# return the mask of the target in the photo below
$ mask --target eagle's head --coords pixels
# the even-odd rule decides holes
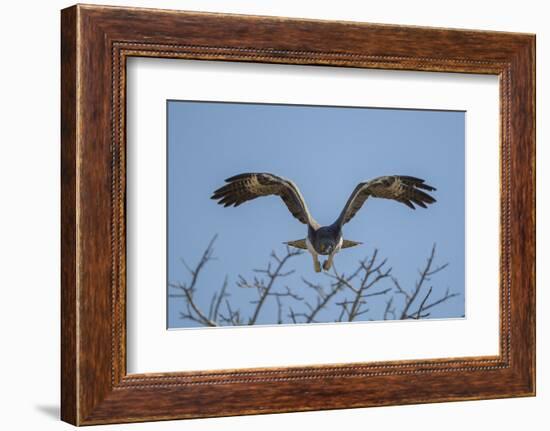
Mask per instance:
[[[322,255],[328,255],[332,253],[335,249],[337,245],[339,239],[338,232],[328,227],[322,227],[316,232],[314,245],[317,252]]]
[[[320,250],[321,254],[327,255],[331,253],[334,250],[335,246],[331,240],[325,240],[327,241],[322,241],[320,244]]]

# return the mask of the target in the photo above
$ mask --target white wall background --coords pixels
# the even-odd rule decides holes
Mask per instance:
[[[0,72],[0,290],[1,347],[0,360],[0,427],[4,429],[69,429],[70,425],[59,422],[59,231],[60,208],[59,199],[59,10],[72,3],[63,0],[4,2],[0,18],[2,61]],[[550,194],[545,188],[550,180],[548,139],[550,110],[549,75],[550,30],[545,2],[536,0],[483,2],[467,0],[457,2],[389,0],[383,2],[279,0],[192,0],[170,1],[136,0],[111,2],[105,0],[100,3],[136,6],[388,23],[527,32],[537,33],[538,201],[538,397],[530,398],[272,415],[98,427],[94,429],[177,430],[253,430],[300,429],[331,430],[343,427],[356,429],[465,430],[486,427],[500,430],[547,429],[550,418],[550,376],[548,363],[550,359],[550,320],[547,313],[550,308],[550,296],[544,289],[550,282],[548,269],[544,265],[550,258],[548,226],[543,221],[550,219]]]

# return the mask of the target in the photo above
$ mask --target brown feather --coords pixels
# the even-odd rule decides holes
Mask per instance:
[[[238,206],[245,202],[264,196],[275,195],[281,197],[291,214],[301,222],[305,224],[317,225],[315,221],[310,215],[304,200],[297,186],[291,181],[275,175],[267,173],[243,173],[230,177],[225,180],[227,184],[215,190],[211,198],[218,201],[219,204],[225,207],[232,206]]]
[[[344,239],[341,247],[343,249],[352,247],[357,246],[362,244],[362,242],[360,242],[349,240]]]
[[[307,249],[306,240],[304,239],[299,239],[301,240],[297,240],[285,242],[283,243],[290,246],[301,249]]]
[[[427,204],[432,204],[437,200],[422,190],[433,191],[437,189],[429,185],[422,179],[410,176],[403,176],[395,175],[379,177],[367,182],[361,183],[354,189],[337,221],[341,226],[351,220],[370,196],[378,198],[392,199],[402,203],[412,209],[416,209],[415,204],[420,207],[427,208]]]

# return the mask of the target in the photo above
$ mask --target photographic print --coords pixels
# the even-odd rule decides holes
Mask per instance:
[[[401,320],[465,318],[465,111],[452,111],[365,107],[298,105],[169,100],[167,104],[167,257],[167,325],[169,329],[251,325],[309,324]]]

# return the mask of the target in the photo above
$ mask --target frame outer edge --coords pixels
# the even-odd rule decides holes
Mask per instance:
[[[532,390],[532,395],[536,396],[537,387],[536,378],[537,380],[536,369],[536,279],[536,243],[537,239],[536,234],[536,191],[537,187],[536,166],[536,85],[536,35],[533,35],[530,46],[530,54],[532,61],[532,74],[531,78],[533,85],[531,100],[532,108],[532,119],[533,123],[532,130],[533,134],[532,139],[533,151],[531,163],[532,169],[533,189],[531,198],[533,207],[532,212],[533,234],[534,239],[533,248],[534,257],[532,271],[533,283],[533,288],[532,299],[533,303],[532,330],[533,352],[532,361],[532,369],[531,373],[533,381]]]
[[[96,85],[107,79],[108,64],[91,61],[95,52],[105,59],[112,42],[135,30],[126,25],[129,18],[143,18],[143,13],[159,14],[152,9],[111,8],[106,12],[103,7],[77,5],[62,11],[61,43],[62,47],[61,140],[62,241],[61,254],[62,269],[61,304],[62,311],[61,418],[74,425],[129,422],[153,420],[347,408],[394,404],[403,404],[534,395],[534,252],[534,239],[529,237],[534,233],[534,105],[534,81],[517,87],[525,109],[532,117],[522,121],[519,128],[525,127],[530,132],[520,141],[525,145],[514,163],[533,169],[519,182],[527,187],[516,201],[528,213],[520,233],[531,239],[519,248],[526,251],[525,259],[519,267],[521,273],[528,273],[521,293],[513,295],[518,304],[527,304],[513,339],[529,351],[525,354],[515,354],[513,369],[495,372],[494,377],[507,378],[500,383],[490,382],[488,373],[479,374],[472,389],[443,397],[424,398],[420,394],[407,398],[369,402],[353,400],[348,383],[338,390],[348,397],[343,400],[333,398],[336,382],[327,385],[328,380],[339,376],[329,375],[321,379],[307,380],[308,398],[296,408],[287,402],[295,396],[303,400],[303,392],[295,385],[260,381],[232,382],[214,389],[199,382],[188,388],[157,387],[146,389],[142,387],[123,388],[116,374],[107,373],[107,366],[116,367],[112,353],[106,351],[108,331],[114,337],[114,322],[103,317],[116,297],[108,295],[105,287],[107,259],[98,257],[97,246],[105,246],[105,238],[90,237],[90,231],[109,235],[102,223],[100,229],[92,222],[101,216],[103,220],[108,208],[104,205],[95,212],[89,201],[95,185],[100,185],[102,195],[106,192],[104,179],[110,180],[103,154],[107,154],[106,132],[92,128],[98,118],[105,123],[109,110],[105,96],[105,86]],[[522,79],[534,79],[534,38],[503,33],[502,50],[492,61],[516,59],[515,66],[525,73]],[[159,43],[190,39],[190,47],[197,48],[205,41],[186,26],[178,31],[165,27],[159,29]],[[279,395],[276,404],[257,406],[252,399],[235,406],[229,399],[250,390],[273,396]],[[237,46],[245,36],[239,36],[221,49],[242,50],[231,61],[248,61],[246,45]],[[456,37],[472,37],[481,48],[498,36],[491,33],[475,34],[461,32]],[[420,43],[418,60],[405,68],[413,70],[424,69],[426,59],[422,56],[430,47]],[[255,51],[267,52],[271,62],[295,63],[293,58],[269,54],[269,45]],[[162,407],[178,408],[175,414],[160,414],[148,403],[154,399]],[[227,17],[229,30],[252,18],[237,16]],[[299,25],[314,24],[295,19],[288,19],[298,35],[305,30]],[[196,25],[197,14],[182,13],[181,21]],[[282,48],[302,54],[301,47],[291,40]],[[475,70],[479,70],[485,62],[481,55],[485,50],[480,48],[473,57],[478,58]],[[103,280],[98,284],[89,269],[101,269]],[[273,25],[279,19],[286,24],[286,18],[261,17]],[[226,57],[214,50],[206,59],[218,59]],[[402,63],[393,59],[384,68],[394,69]],[[368,398],[370,389],[363,386],[358,389]],[[138,19],[141,27],[156,24]],[[386,27],[372,26],[373,31],[386,31]],[[210,22],[216,19],[213,14],[203,14]],[[264,45],[269,42],[269,34],[259,41]],[[219,39],[220,35],[207,33],[205,37]],[[95,73],[97,80],[89,81],[86,77]],[[465,48],[466,40],[460,39],[459,47]],[[339,61],[329,58],[326,62],[333,65]],[[341,46],[326,42],[329,47],[336,46],[337,53]],[[501,385],[505,383],[511,385],[506,392]],[[349,55],[357,56],[359,47]],[[379,377],[379,381],[397,380]],[[518,130],[512,127],[514,137]],[[446,69],[439,64],[434,67]],[[312,64],[321,64],[319,59]]]
[[[531,157],[529,161],[530,167],[529,178],[532,182],[532,190],[528,197],[531,208],[531,215],[530,220],[532,224],[531,229],[531,233],[533,240],[530,250],[531,266],[530,271],[532,279],[532,283],[529,289],[529,297],[531,301],[531,312],[529,321],[530,327],[530,342],[532,346],[530,350],[530,368],[529,373],[530,379],[530,387],[529,396],[536,396],[537,385],[536,384],[536,296],[536,191],[537,186],[536,173],[536,35],[532,35],[528,41],[528,59],[527,63],[530,68],[527,80],[530,90],[529,98],[528,102],[531,110],[531,124],[527,125],[529,132],[529,143],[531,150]]]
[[[524,287],[523,292],[527,296],[526,301],[529,305],[526,318],[527,324],[526,332],[528,340],[528,346],[524,350],[528,356],[525,360],[527,370],[526,371],[527,386],[526,395],[531,396],[536,396],[536,35],[531,35],[526,38],[526,46],[522,53],[520,61],[521,66],[525,68],[524,83],[526,90],[525,110],[530,114],[523,116],[526,124],[523,124],[526,142],[526,152],[525,169],[529,174],[525,176],[529,184],[528,193],[525,199],[525,204],[529,211],[529,222],[526,234],[527,243],[524,256],[525,263],[528,267],[526,271],[529,275],[529,285]]]
[[[513,143],[511,150],[511,176],[510,180],[512,189],[511,214],[511,222],[513,229],[511,244],[511,257],[512,318],[512,342],[514,346],[511,351],[511,361],[514,373],[514,383],[520,396],[536,396],[536,390],[536,300],[535,295],[536,275],[536,222],[535,131],[535,35],[528,35],[515,51],[511,59],[511,98],[512,102],[510,132]]]
[[[78,60],[78,6],[72,6],[61,11],[61,135],[61,316],[61,368],[60,372],[61,384],[61,402],[60,415],[62,420],[74,425],[79,424],[78,391],[78,338],[77,315],[78,311],[77,288],[77,210],[78,201],[77,178],[77,148]]]

